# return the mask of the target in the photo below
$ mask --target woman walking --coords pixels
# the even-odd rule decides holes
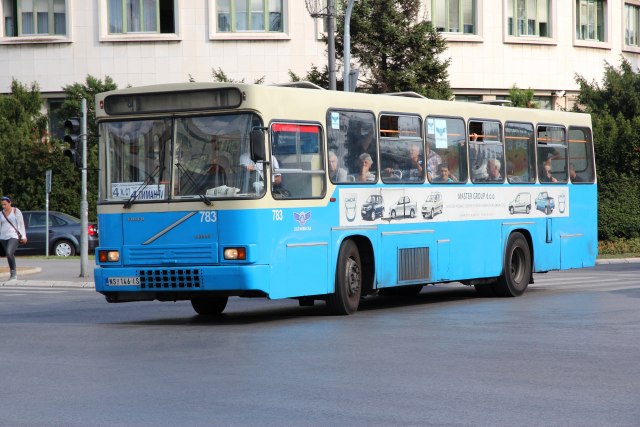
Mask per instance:
[[[25,244],[27,240],[23,217],[21,211],[17,208],[12,207],[10,198],[4,195],[0,200],[2,208],[2,216],[0,216],[0,242],[6,255],[10,271],[10,276],[9,280],[17,280],[16,270],[15,251],[19,243]]]

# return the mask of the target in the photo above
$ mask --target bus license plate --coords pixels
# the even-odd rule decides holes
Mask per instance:
[[[138,277],[110,277],[109,279],[108,277],[108,282],[109,286],[135,286],[140,285],[140,278]]]

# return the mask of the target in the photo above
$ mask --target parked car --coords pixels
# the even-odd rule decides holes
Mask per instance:
[[[443,202],[441,193],[437,192],[431,192],[427,197],[425,201],[422,206],[422,216],[426,219],[427,217],[432,218],[438,213],[442,213],[443,209]]]
[[[509,211],[512,215],[517,212],[524,212],[529,215],[531,208],[531,194],[527,192],[523,192],[517,194],[516,198],[510,202],[509,207]]]
[[[361,211],[362,218],[368,220],[374,220],[379,217],[382,217],[384,212],[384,206],[383,199],[381,195],[370,195],[362,206]]]
[[[535,201],[536,205],[536,209],[541,211],[548,215],[554,211],[555,207],[555,202],[553,197],[549,196],[547,192],[540,192],[537,197]]]
[[[395,218],[398,216],[408,217],[414,218],[416,215],[417,206],[415,202],[413,202],[409,196],[403,196],[398,199],[396,204],[391,206],[389,213],[391,218]]]
[[[68,257],[80,252],[81,230],[81,220],[65,213],[54,211],[49,211],[49,255]],[[45,254],[46,250],[46,211],[22,211],[28,240],[27,244],[18,246],[17,253],[30,253]],[[90,253],[94,251],[98,244],[98,229],[96,223],[88,223],[88,250]]]

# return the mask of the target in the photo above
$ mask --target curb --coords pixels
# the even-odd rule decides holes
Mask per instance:
[[[617,264],[632,263],[636,263],[640,262],[640,257],[635,257],[637,258],[623,258],[615,259],[617,258],[607,259],[602,259],[596,260],[596,264],[598,265],[607,264]]]
[[[5,288],[16,288],[39,287],[62,288],[73,288],[94,290],[95,288],[94,282],[84,282],[62,281],[48,281],[26,280],[18,280],[10,281],[3,279],[0,283],[0,287]]]

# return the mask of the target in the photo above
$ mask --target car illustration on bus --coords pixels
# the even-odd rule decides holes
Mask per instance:
[[[423,218],[434,218],[435,214],[443,212],[443,205],[442,196],[440,192],[431,192],[427,197],[425,201],[422,206],[422,214]]]
[[[509,203],[509,210],[510,214],[519,213],[525,212],[523,213],[529,214],[532,206],[531,201],[531,194],[527,192],[518,193],[514,200]]]
[[[351,222],[355,220],[356,216],[357,200],[357,195],[354,193],[348,193],[350,194],[345,194],[344,201],[345,213],[347,221]]]
[[[375,220],[375,219],[383,216],[384,212],[384,205],[382,196],[373,194],[368,197],[362,206],[361,211],[362,218],[366,220]]]
[[[401,196],[398,200],[396,204],[391,206],[389,210],[390,217],[393,219],[400,216],[404,217],[408,217],[415,218],[417,209],[417,204],[408,196]]]
[[[558,209],[560,213],[564,213],[566,209],[566,195],[564,194],[560,194],[558,197]]]
[[[553,197],[549,196],[548,192],[544,191],[539,193],[535,201],[536,209],[541,211],[548,215],[552,213],[555,208],[555,202]]]

